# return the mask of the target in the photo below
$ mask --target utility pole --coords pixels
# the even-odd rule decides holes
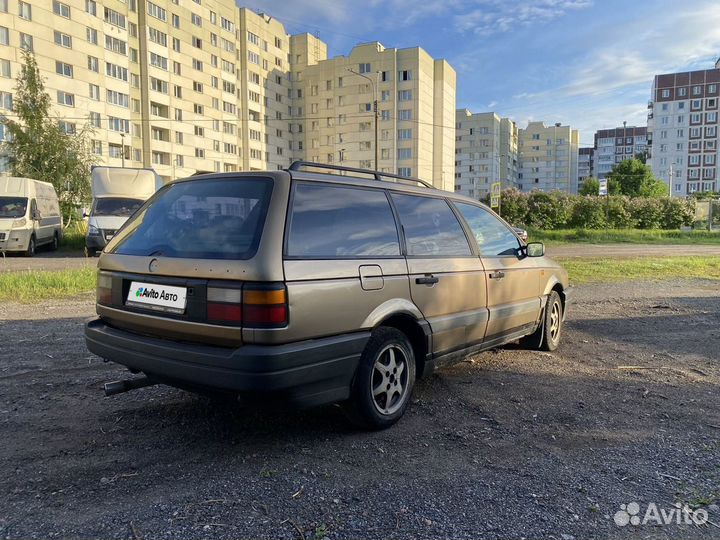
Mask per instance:
[[[373,105],[374,127],[374,169],[378,171],[378,158],[379,154],[378,141],[378,117],[379,115],[377,89],[378,85],[373,78],[358,72],[348,67],[347,70],[354,74],[369,80],[372,86],[373,96]],[[378,76],[379,72],[376,72],[376,79]]]

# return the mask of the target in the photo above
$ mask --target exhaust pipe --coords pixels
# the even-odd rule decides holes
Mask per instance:
[[[104,386],[104,391],[106,398],[114,395],[149,386],[158,384],[146,377],[141,378],[124,380],[105,383]]]

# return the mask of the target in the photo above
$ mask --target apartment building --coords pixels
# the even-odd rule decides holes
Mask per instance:
[[[455,123],[456,132],[455,141],[455,166],[454,185],[455,191],[480,200],[488,194],[492,183],[501,181],[503,188],[516,187],[518,175],[518,129],[515,123],[507,118],[502,118],[494,112],[478,113],[473,114],[468,109],[457,109]]]
[[[546,126],[540,121],[528,122],[527,128],[519,130],[519,176],[518,180],[519,188],[525,191],[539,190],[544,191],[560,190],[572,193],[577,193],[578,187],[578,157],[579,135],[578,130],[557,123],[552,126]]]
[[[595,149],[592,147],[584,147],[578,149],[578,192],[582,187],[582,185],[585,180],[590,177],[595,177]]]
[[[671,187],[672,196],[685,196],[694,192],[719,190],[717,165],[719,157],[718,136],[718,107],[720,79],[720,59],[712,69],[656,75],[651,89],[651,99],[648,104],[648,131],[650,158],[649,162],[655,176],[665,181]]]
[[[647,151],[647,127],[624,126],[615,128],[600,130],[595,133],[594,140],[596,173],[599,179],[604,179],[615,164],[632,158]]]
[[[201,172],[275,168],[287,166],[289,150],[286,134],[289,82],[287,75],[290,42],[282,24],[273,18],[242,8],[227,0],[196,0],[184,2],[161,0],[71,0],[39,2],[0,0],[0,66],[0,107],[11,108],[15,79],[21,68],[21,49],[33,50],[54,105],[53,110],[66,130],[73,131],[88,123],[94,128],[93,149],[102,164],[153,167],[165,180]]]
[[[378,146],[378,170],[408,176],[415,176],[431,182],[438,188],[452,190],[454,173],[454,123],[456,74],[446,61],[433,58],[420,47],[402,49],[386,48],[379,42],[364,43],[353,48],[348,56],[326,57],[326,47],[312,36],[306,34],[291,37],[292,116],[291,120],[293,155],[298,158],[370,169],[375,167],[375,119],[374,102],[377,98]]]

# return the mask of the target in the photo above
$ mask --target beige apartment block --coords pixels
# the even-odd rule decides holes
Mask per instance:
[[[390,49],[377,42],[361,44],[353,48],[349,55],[326,59],[326,48],[308,34],[291,37],[291,67],[294,97],[293,116],[293,156],[309,160],[370,169],[375,167],[375,114],[373,104],[376,95],[378,102],[378,170],[421,178],[442,189],[452,190],[454,171],[454,119],[456,74],[446,61],[434,59],[421,48]]]
[[[53,103],[53,113],[68,131],[77,130],[87,124],[93,128],[93,149],[102,165],[152,167],[166,180],[202,172],[286,167],[289,157],[287,126],[290,81],[287,76],[290,39],[280,21],[235,5],[232,1],[102,0],[50,0],[36,1],[0,0],[0,114],[9,115],[17,76],[21,68],[21,48],[33,50]]]
[[[560,190],[570,193],[577,193],[578,174],[578,156],[579,134],[578,130],[558,124],[546,127],[542,121],[528,122],[527,128],[519,130],[519,170],[518,187],[524,191],[531,191],[535,190],[546,191]]]
[[[480,200],[488,194],[493,183],[501,182],[503,189],[516,186],[518,171],[518,128],[512,120],[504,118],[493,112],[473,113],[466,109],[456,110],[455,163],[454,187],[455,191]]]

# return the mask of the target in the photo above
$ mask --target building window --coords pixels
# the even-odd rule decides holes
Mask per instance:
[[[412,149],[410,148],[398,148],[398,152],[397,150],[399,160],[410,159],[412,158]]]
[[[359,73],[365,74],[366,73],[370,73],[371,71],[371,64],[369,63],[360,63],[359,66]]]
[[[192,13],[191,16],[191,21],[193,25],[200,27],[202,27],[202,19],[199,14]]]
[[[91,83],[89,85],[89,95],[90,99],[97,101],[101,100],[100,99],[100,90],[99,86]]]
[[[687,94],[687,88],[683,87],[682,87],[678,89],[678,96],[681,97],[685,97]]]
[[[5,45],[5,46],[9,45],[9,29],[6,27],[0,26],[0,45]]]
[[[162,21],[166,21],[166,10],[162,8],[151,2],[147,2],[147,14]]]
[[[72,48],[72,40],[71,36],[58,31],[54,31],[54,42],[59,45],[66,48]]]
[[[412,91],[410,90],[400,90],[402,91],[398,91],[398,101],[408,101],[412,100]]]
[[[410,167],[398,167],[398,171],[397,173],[399,176],[408,177],[412,176],[412,172]]]
[[[106,35],[105,38],[105,48],[110,51],[124,55],[127,55],[127,45],[125,41]]]
[[[12,110],[13,104],[12,94],[8,92],[4,92],[0,91],[0,109]]]
[[[9,60],[1,59],[0,60],[0,77],[7,78],[11,78],[11,65]]]
[[[412,139],[412,130],[410,129],[399,129],[398,132],[398,140],[408,140]]]
[[[104,18],[105,22],[117,27],[124,29],[126,28],[126,20],[125,16],[120,13],[116,11],[106,7],[104,10]]]
[[[53,0],[53,13],[62,17],[70,19],[70,7],[67,5],[56,0]]]
[[[75,101],[74,94],[69,93],[62,91],[57,91],[57,100],[59,104],[67,106],[74,107],[75,105]]]
[[[85,3],[85,11],[90,14],[94,16],[98,15],[97,14],[97,5],[95,0],[86,0]]]
[[[69,64],[58,61],[56,61],[56,73],[66,77],[73,78],[73,66]]]
[[[398,72],[398,79],[401,81],[407,81],[412,80],[412,71],[410,70],[402,70]]]
[[[19,17],[26,20],[32,20],[32,9],[30,4],[26,2],[20,1],[19,4]]]
[[[701,95],[702,91],[702,87],[700,86],[693,86],[692,93],[694,96],[698,96]]]

